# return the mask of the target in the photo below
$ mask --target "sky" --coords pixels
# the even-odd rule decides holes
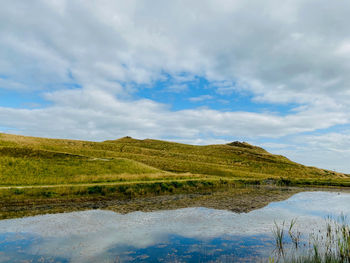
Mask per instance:
[[[261,146],[273,153],[284,155],[294,161],[313,166],[350,173],[350,1],[302,0],[171,0],[103,0],[97,1],[75,0],[0,0],[0,132],[54,138],[63,138],[99,141],[129,136],[141,139],[152,138],[194,144],[216,144],[239,140]]]

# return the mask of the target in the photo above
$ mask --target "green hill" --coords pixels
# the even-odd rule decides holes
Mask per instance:
[[[247,143],[235,142],[223,145],[217,145],[197,146],[149,139],[139,140],[127,137],[111,141],[97,142],[71,140],[39,138],[4,134],[0,134],[0,185],[35,185],[68,184],[133,181],[195,179],[254,180],[264,182],[271,180],[284,180],[308,182],[348,182],[349,176],[313,167],[308,167],[294,162],[282,156],[270,154],[262,148],[251,145]]]

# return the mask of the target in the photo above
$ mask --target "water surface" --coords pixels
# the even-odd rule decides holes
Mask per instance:
[[[274,221],[279,223],[283,221],[290,222],[293,218],[297,218],[297,228],[306,234],[323,227],[325,217],[329,215],[338,216],[342,213],[350,215],[350,194],[330,192],[304,192],[299,193],[284,201],[271,203],[266,207],[246,213],[239,214],[224,210],[201,208],[190,208],[152,212],[135,212],[127,214],[119,214],[111,211],[97,210],[59,214],[54,214],[0,221],[0,262],[22,262],[26,260],[30,262],[256,262],[260,259],[269,257],[274,247],[272,232]]]

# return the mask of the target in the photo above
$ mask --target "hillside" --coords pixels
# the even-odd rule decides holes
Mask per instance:
[[[349,176],[313,167],[308,167],[291,161],[283,156],[270,154],[262,148],[251,145],[247,143],[237,142],[221,145],[196,146],[149,139],[139,140],[128,137],[110,141],[98,142],[71,140],[38,138],[5,134],[0,134],[0,185],[37,185],[106,182],[192,179],[209,178],[216,179],[221,178],[243,180],[263,180],[275,178],[282,178],[290,180],[336,180],[347,181]]]

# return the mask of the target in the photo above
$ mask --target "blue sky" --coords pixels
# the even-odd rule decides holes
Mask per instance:
[[[202,107],[205,107],[221,111],[237,111],[262,112],[272,112],[281,115],[286,115],[297,106],[295,103],[281,104],[272,104],[260,102],[255,102],[253,99],[253,95],[249,92],[234,90],[235,82],[227,83],[220,82],[218,83],[212,82],[204,77],[198,76],[193,76],[191,80],[181,81],[174,80],[171,76],[167,75],[165,79],[157,81],[149,85],[139,86],[136,85],[136,91],[134,95],[137,99],[145,98],[169,105],[173,111]]]
[[[280,1],[210,0],[170,1],[120,1],[104,0],[98,3],[75,0],[39,0],[27,1],[15,0],[3,2],[0,12],[0,132],[56,138],[67,138],[100,141],[129,135],[138,138],[154,138],[194,144],[226,143],[234,140],[247,141],[261,146],[274,153],[282,154],[297,162],[350,173],[350,166],[347,161],[350,157],[350,73],[349,3],[341,1],[334,2],[314,0]]]

